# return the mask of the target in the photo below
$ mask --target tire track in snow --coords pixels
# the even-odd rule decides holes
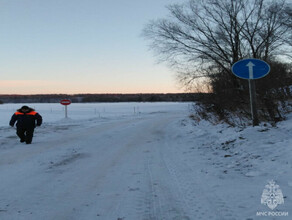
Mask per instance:
[[[160,219],[162,220],[161,212],[162,212],[161,202],[159,197],[158,194],[159,194],[158,190],[156,186],[158,184],[154,183],[152,171],[151,173],[150,163],[148,159],[147,164],[147,169],[149,178],[150,188],[150,199],[151,213],[150,218],[154,220],[158,220]]]
[[[152,164],[151,160],[149,160],[148,165],[149,181],[150,191],[148,194],[148,198],[146,197],[147,200],[150,201],[150,217],[146,220],[188,220],[190,219],[186,214],[184,210],[184,204],[181,199],[181,195],[179,192],[179,188],[172,182],[174,181],[167,168],[160,160],[160,172],[157,172],[157,164]]]
[[[170,171],[170,170],[162,156],[161,148],[164,148],[164,144],[165,129],[174,118],[172,117],[168,117],[163,120],[156,122],[152,125],[152,132],[153,142],[150,147],[152,153],[148,155],[146,168],[148,175],[148,183],[150,192],[149,192],[147,197],[145,197],[145,201],[149,203],[150,211],[149,218],[145,218],[148,220],[189,220],[192,218],[186,214],[188,213],[185,208],[186,203],[184,201],[184,197],[179,186],[175,183],[176,181]]]
[[[177,157],[173,150],[172,146],[178,147],[178,143],[174,145],[175,141],[173,138],[168,135],[164,140],[165,142],[165,149],[168,151],[163,153],[163,157],[174,179],[176,179],[177,183],[183,192],[181,194],[185,195],[184,199],[189,210],[195,218],[193,219],[198,219],[235,220],[239,219],[238,217],[231,209],[224,200],[217,196],[215,190],[210,188],[208,182],[204,178],[203,174],[199,168],[195,169]],[[203,165],[198,163],[197,167],[201,167]],[[202,160],[199,158],[193,158],[195,159]]]

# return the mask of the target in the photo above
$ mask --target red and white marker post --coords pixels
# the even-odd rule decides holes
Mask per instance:
[[[64,99],[60,101],[60,105],[61,104],[65,106],[65,118],[68,118],[67,106],[71,104],[71,100],[68,99]]]

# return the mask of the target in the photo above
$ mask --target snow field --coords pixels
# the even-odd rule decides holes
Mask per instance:
[[[190,103],[117,103],[115,104],[78,104],[69,106],[69,119],[64,119],[64,111],[56,104],[31,104],[44,118],[44,125],[37,129],[32,145],[27,146],[19,143],[14,130],[6,125],[11,117],[11,109],[17,109],[20,105],[1,105],[0,162],[0,219],[9,220],[69,219],[126,220],[223,220],[288,219],[290,217],[260,217],[255,213],[272,211],[261,203],[261,195],[268,180],[275,180],[283,192],[285,203],[278,206],[273,212],[292,212],[291,200],[292,190],[291,170],[292,166],[292,136],[292,115],[275,127],[264,126],[250,127],[243,129],[229,127],[223,124],[213,125],[205,121],[195,122],[188,117],[190,110]],[[105,110],[101,116],[95,114],[95,109]]]
[[[166,103],[74,103],[68,106],[68,117],[74,120],[80,120],[94,118],[110,118],[126,116],[130,116],[142,114],[148,114],[160,112],[171,111],[184,110],[183,105],[178,105],[178,103],[170,103],[164,102]],[[1,115],[0,120],[0,127],[5,126],[14,112],[22,106],[27,105],[33,108],[38,112],[45,118],[44,122],[55,122],[59,120],[64,119],[65,115],[65,107],[58,103],[19,103],[17,104],[4,104],[0,105],[0,111]],[[191,103],[186,103],[190,107]]]

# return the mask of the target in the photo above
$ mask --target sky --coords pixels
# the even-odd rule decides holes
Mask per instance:
[[[175,80],[175,73],[164,64],[158,63],[153,53],[148,46],[150,42],[141,36],[142,31],[149,20],[166,17],[168,13],[166,5],[183,1],[181,0],[149,0],[145,1],[133,0],[0,0],[0,94],[34,94],[67,93],[71,94],[82,93],[158,93],[183,92]]]

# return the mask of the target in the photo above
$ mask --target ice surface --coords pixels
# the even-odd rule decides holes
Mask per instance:
[[[274,180],[283,192],[285,203],[277,206],[273,212],[288,212],[292,216],[292,177],[291,173],[292,163],[292,115],[285,121],[278,123],[277,127],[260,126],[243,129],[233,128],[223,124],[213,125],[205,121],[196,122],[187,117],[190,113],[190,103],[121,103],[109,104],[102,103],[98,104],[73,104],[68,107],[69,119],[64,119],[64,108],[59,104],[29,104],[44,117],[44,125],[36,129],[33,145],[20,144],[13,129],[8,126],[10,116],[23,104],[6,104],[0,106],[0,219],[9,220],[69,219],[134,220],[189,220],[206,219],[227,220],[268,219],[257,216],[257,212],[272,212],[269,208],[261,203],[262,193],[269,180]],[[281,219],[286,217],[269,217],[269,219]]]

